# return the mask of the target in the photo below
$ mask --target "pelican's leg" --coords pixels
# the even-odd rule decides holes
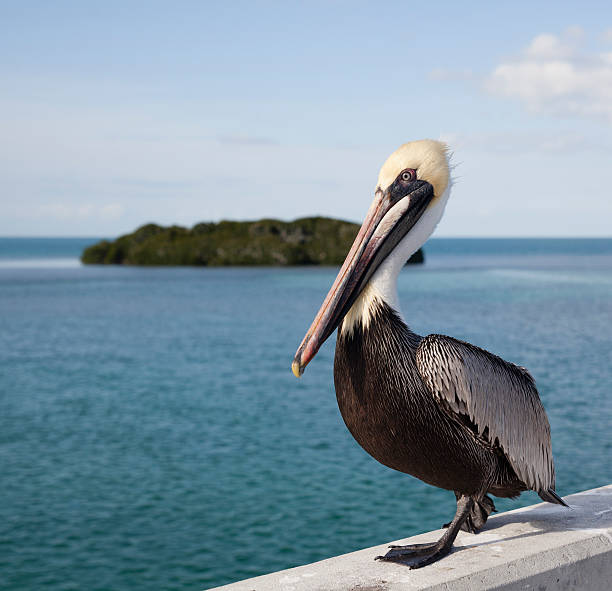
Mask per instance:
[[[445,556],[451,551],[452,545],[462,525],[469,515],[474,505],[474,500],[470,497],[462,495],[457,499],[457,510],[455,516],[443,536],[437,542],[426,544],[418,544],[402,546],[391,546],[386,555],[376,557],[377,560],[389,561],[404,564],[412,569],[423,567],[436,561]]]
[[[473,508],[461,527],[461,530],[464,531],[475,534],[484,527],[490,514],[497,511],[493,501],[487,494],[481,500],[475,500]],[[456,499],[458,501],[461,495],[460,493],[455,492]],[[448,528],[451,523],[445,523],[441,528]]]

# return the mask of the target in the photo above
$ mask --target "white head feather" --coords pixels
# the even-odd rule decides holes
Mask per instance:
[[[379,172],[377,189],[386,190],[403,170],[410,168],[416,170],[417,178],[428,182],[434,187],[434,197],[421,217],[378,268],[343,320],[342,332],[351,332],[356,323],[362,323],[364,327],[368,326],[377,300],[382,300],[400,314],[399,302],[397,294],[397,280],[399,273],[411,255],[421,247],[434,231],[442,216],[450,193],[451,184],[449,160],[450,156],[447,145],[436,140],[420,140],[404,144],[389,156]],[[401,201],[389,210],[379,225],[380,228],[388,218],[398,215],[397,207],[405,207]]]

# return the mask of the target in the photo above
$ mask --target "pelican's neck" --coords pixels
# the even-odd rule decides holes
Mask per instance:
[[[380,302],[384,302],[404,320],[400,309],[397,287],[397,280],[400,272],[410,257],[424,244],[435,229],[443,214],[450,192],[450,182],[444,193],[431,204],[418,221],[380,265],[350,309],[343,320],[341,330],[343,334],[351,333],[356,325],[360,323],[364,328],[368,327]]]

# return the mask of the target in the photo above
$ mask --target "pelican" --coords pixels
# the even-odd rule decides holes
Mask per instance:
[[[389,156],[380,171],[372,205],[331,288],[295,356],[291,369],[298,378],[332,332],[338,328],[334,365],[334,381],[338,405],[346,426],[364,450],[385,466],[414,476],[429,484],[456,493],[456,513],[442,537],[435,543],[392,547],[381,559],[417,568],[433,563],[448,554],[460,529],[476,534],[496,507],[488,495],[515,498],[524,490],[535,490],[544,501],[568,506],[556,493],[549,423],[530,372],[472,344],[439,334],[420,336],[410,329],[401,315],[396,286],[398,274],[408,259],[427,240],[441,218],[450,193],[449,151],[445,144],[431,139],[406,143]]]

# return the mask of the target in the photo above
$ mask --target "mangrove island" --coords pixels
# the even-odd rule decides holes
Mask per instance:
[[[326,217],[308,217],[289,222],[272,219],[264,219],[256,221],[236,221],[204,222],[194,225],[191,229],[175,225],[166,227],[151,223],[111,241],[103,240],[85,249],[80,257],[83,264],[103,264],[165,266],[247,266],[340,265],[344,260],[359,229],[358,224]],[[407,263],[422,263],[424,259],[423,252],[419,249]]]

